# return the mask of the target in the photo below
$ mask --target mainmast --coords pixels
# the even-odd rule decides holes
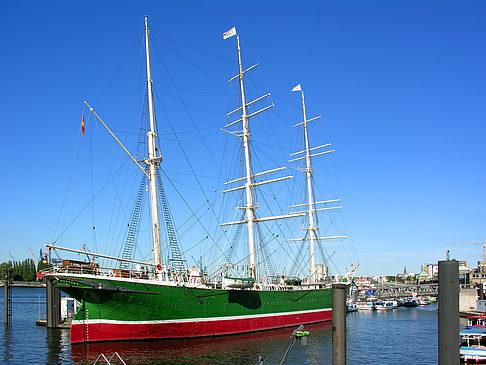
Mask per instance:
[[[242,121],[243,141],[245,157],[245,167],[246,175],[245,179],[246,181],[245,186],[246,204],[245,208],[246,212],[248,232],[249,255],[250,261],[250,276],[255,278],[256,259],[255,255],[254,234],[254,215],[253,196],[251,174],[252,176],[249,146],[249,142],[250,134],[248,124],[247,110],[243,77],[243,71],[241,59],[241,53],[239,36],[237,33],[237,44],[239,68],[239,78],[241,99],[242,111]]]
[[[257,63],[244,71],[242,66],[240,42],[239,36],[236,32],[235,27],[223,34],[223,40],[236,35],[237,39],[238,62],[239,66],[239,74],[228,81],[230,82],[238,78],[239,82],[241,99],[241,106],[226,115],[229,116],[237,112],[241,111],[241,118],[235,121],[228,123],[225,128],[229,127],[240,122],[242,123],[242,130],[237,132],[225,131],[242,139],[243,143],[245,158],[245,176],[238,179],[226,182],[225,184],[229,184],[244,181],[244,185],[223,191],[223,193],[245,189],[246,204],[244,208],[246,213],[246,220],[242,221],[224,223],[220,226],[236,224],[247,224],[250,266],[249,267],[249,273],[252,278],[256,279],[256,261],[254,224],[259,222],[286,218],[304,215],[300,214],[259,218],[255,217],[255,211],[257,207],[254,204],[253,188],[257,186],[291,178],[293,176],[289,176],[258,182],[253,181],[255,177],[285,169],[284,167],[253,174],[251,165],[250,150],[250,139],[251,133],[249,127],[249,118],[254,116],[274,106],[272,102],[272,104],[250,114],[248,114],[248,107],[270,96],[269,93],[250,102],[246,102],[244,83],[244,74],[258,65]]]
[[[157,200],[156,169],[157,165],[161,162],[161,157],[156,155],[155,140],[155,128],[152,85],[150,56],[149,45],[149,31],[148,27],[147,16],[145,16],[145,34],[146,56],[147,84],[147,90],[149,114],[150,128],[147,134],[148,158],[145,162],[148,166],[149,173],[150,189],[151,216],[152,226],[153,251],[154,261],[156,265],[161,265],[161,256],[160,237],[158,211]]]
[[[307,229],[309,233],[307,240],[309,240],[310,256],[310,280],[314,283],[318,281],[315,260],[315,243],[320,240],[331,239],[346,238],[346,236],[317,237],[318,227],[316,223],[314,212],[326,210],[338,209],[342,207],[331,207],[316,209],[315,204],[326,204],[340,201],[340,199],[336,199],[318,202],[314,201],[312,179],[313,170],[311,161],[311,157],[330,153],[335,151],[333,150],[311,154],[312,151],[325,147],[331,146],[330,143],[316,147],[310,148],[307,123],[320,118],[320,116],[308,120],[306,114],[304,93],[300,84],[292,89],[292,91],[300,91],[302,99],[303,121],[293,126],[303,125],[304,144],[305,150],[291,154],[290,156],[299,155],[305,152],[305,155],[291,160],[289,162],[305,159],[305,167],[299,171],[306,173],[307,197],[307,203],[295,205],[290,207],[302,207],[307,206],[308,223],[308,227]],[[302,239],[291,239],[287,241],[298,241]]]

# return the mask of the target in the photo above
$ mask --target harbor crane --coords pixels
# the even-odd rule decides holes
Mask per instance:
[[[35,268],[36,272],[37,270],[37,268],[38,262],[35,257],[30,247],[29,246],[29,250],[31,255],[32,256]]]
[[[352,266],[350,270],[344,275],[344,278],[348,279],[349,281],[349,279],[359,266],[360,264],[360,262],[357,263],[357,264],[353,266],[354,265],[350,265]]]

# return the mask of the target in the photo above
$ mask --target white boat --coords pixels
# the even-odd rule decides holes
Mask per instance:
[[[222,283],[223,287],[226,288],[235,288],[244,289],[251,288],[254,286],[255,280],[252,278],[242,278],[224,277]]]
[[[362,311],[367,310],[373,310],[375,309],[374,304],[373,302],[359,302],[355,304],[358,306],[358,310]]]
[[[468,322],[466,328],[466,329],[477,328],[486,328],[486,316],[481,316],[475,316],[467,317]]]
[[[346,312],[348,312],[346,313],[355,312],[359,310],[357,304],[353,302],[351,302],[346,304]]]
[[[462,359],[466,362],[470,360],[477,362],[482,361],[486,361],[486,329],[482,328],[471,328],[460,332],[461,345],[460,348],[460,355]]]
[[[394,309],[398,308],[399,304],[397,300],[388,300],[387,302],[391,303],[392,308]]]
[[[423,306],[424,305],[429,305],[431,302],[426,298],[420,298],[418,301],[419,305]]]
[[[394,305],[394,301],[385,301],[381,302],[376,302],[375,305],[375,310],[380,311],[391,310],[397,308],[398,305],[395,300],[395,304]]]

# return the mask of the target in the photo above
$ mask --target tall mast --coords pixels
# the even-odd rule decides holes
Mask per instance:
[[[245,176],[234,180],[225,182],[225,184],[233,184],[239,182],[244,182],[243,185],[228,189],[222,192],[226,193],[245,189],[246,203],[244,208],[246,213],[246,219],[241,221],[228,222],[220,224],[220,226],[246,224],[248,229],[248,236],[250,267],[249,265],[250,276],[256,279],[257,275],[256,270],[256,256],[254,240],[254,224],[259,222],[283,219],[306,215],[301,213],[278,216],[264,217],[256,218],[255,215],[256,206],[254,204],[253,187],[289,179],[293,176],[288,176],[256,182],[252,182],[255,177],[264,175],[284,170],[285,167],[278,168],[252,174],[249,144],[251,134],[248,123],[249,119],[274,106],[273,103],[249,114],[247,107],[270,97],[270,93],[260,97],[247,103],[245,96],[244,82],[243,78],[244,74],[258,65],[256,64],[243,71],[242,67],[240,43],[235,27],[234,27],[223,34],[223,40],[237,35],[239,74],[230,79],[229,83],[237,78],[239,79],[241,95],[241,106],[227,114],[228,117],[233,114],[241,111],[241,118],[224,125],[227,128],[241,122],[242,126],[241,130],[235,132],[224,129],[223,130],[242,139],[245,153]]]
[[[245,156],[245,168],[246,174],[245,181],[246,205],[245,207],[247,219],[250,268],[250,276],[256,279],[256,262],[254,240],[254,216],[253,195],[251,179],[251,167],[249,145],[250,134],[248,125],[247,110],[243,78],[244,77],[241,59],[241,55],[239,35],[235,35],[237,36],[239,72],[239,79],[241,94],[242,116],[242,121],[243,141]]]
[[[148,27],[147,16],[145,16],[145,33],[146,55],[147,85],[147,91],[149,112],[150,128],[147,134],[148,158],[146,162],[149,168],[150,192],[151,213],[152,227],[153,251],[154,263],[157,265],[161,264],[161,254],[160,239],[159,224],[157,200],[156,169],[157,165],[161,162],[161,157],[157,157],[155,145],[155,127],[152,86],[150,57],[149,46],[149,31]]]
[[[300,91],[302,100],[303,118],[302,122],[294,125],[293,127],[303,125],[304,146],[304,150],[293,153],[289,156],[300,156],[287,161],[292,162],[305,159],[305,167],[299,170],[306,174],[307,196],[307,203],[294,205],[290,207],[308,207],[305,211],[295,213],[306,213],[308,216],[309,224],[307,229],[309,233],[308,238],[300,239],[289,239],[286,241],[295,241],[308,240],[310,248],[310,280],[314,283],[318,281],[315,260],[315,243],[324,240],[345,238],[348,236],[340,236],[318,237],[317,234],[318,228],[314,213],[320,211],[325,211],[343,208],[341,207],[332,207],[316,208],[316,205],[339,202],[341,199],[335,199],[317,202],[314,201],[312,182],[312,177],[313,171],[311,161],[312,157],[318,156],[334,152],[334,149],[316,153],[313,152],[322,148],[331,146],[330,143],[311,148],[309,142],[309,138],[307,124],[312,121],[320,118],[320,116],[309,119],[308,120],[306,114],[304,94],[300,84],[292,89],[292,91]]]
[[[308,133],[307,126],[307,119],[306,115],[304,93],[301,88],[303,115],[303,122],[304,138],[305,146],[306,166],[304,170],[306,177],[307,181],[308,203],[309,230],[310,250],[310,260],[311,278],[311,282],[316,282],[315,257],[314,247],[314,243],[316,238],[316,234],[314,224],[314,202],[312,186],[312,171],[310,152]]]

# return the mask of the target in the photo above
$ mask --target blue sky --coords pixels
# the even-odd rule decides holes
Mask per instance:
[[[471,267],[482,255],[482,247],[471,245],[448,245],[453,242],[476,242],[484,240],[485,204],[484,144],[486,115],[486,50],[484,46],[486,3],[477,1],[154,1],[142,2],[88,1],[0,2],[0,25],[2,55],[0,59],[2,120],[1,171],[0,261],[28,258],[28,246],[37,252],[44,243],[52,242],[92,197],[116,167],[105,158],[120,151],[90,119],[86,136],[81,139],[79,129],[84,99],[91,103],[134,152],[137,140],[132,133],[137,132],[144,73],[140,65],[140,48],[143,35],[143,15],[148,14],[152,34],[154,78],[166,115],[158,108],[159,124],[167,117],[180,135],[185,150],[200,177],[209,198],[222,182],[214,164],[206,162],[224,156],[222,127],[231,108],[227,80],[234,75],[235,39],[221,40],[221,34],[235,25],[241,38],[245,65],[260,64],[250,77],[250,94],[255,97],[269,91],[276,106],[262,126],[277,136],[281,154],[290,152],[297,139],[290,126],[300,119],[299,96],[289,91],[300,82],[305,90],[309,115],[324,115],[313,128],[313,145],[332,142],[337,153],[315,162],[316,173],[322,162],[321,179],[329,182],[333,194],[340,196],[344,207],[340,216],[352,255],[344,266],[359,258],[361,275],[420,270],[420,264],[444,259],[447,248],[456,259],[467,260]],[[176,173],[175,184],[189,189],[183,195],[196,206],[206,198],[196,189],[196,180],[183,177],[191,170],[167,126],[162,138],[165,168]],[[103,226],[107,204],[108,196],[71,226],[59,243],[75,248],[86,242],[89,247],[101,248],[104,244],[92,242],[88,226]],[[104,139],[102,151],[97,153],[93,170],[91,152],[96,138]],[[176,222],[185,221],[183,211],[172,205]],[[262,146],[275,143],[275,139],[260,140]],[[320,197],[327,198],[326,186],[323,182]],[[67,187],[71,186],[68,205],[64,199]],[[76,150],[78,159],[69,185]],[[199,143],[201,134],[207,137],[206,146]],[[175,94],[172,82],[181,88]],[[175,102],[181,95],[186,104]]]

